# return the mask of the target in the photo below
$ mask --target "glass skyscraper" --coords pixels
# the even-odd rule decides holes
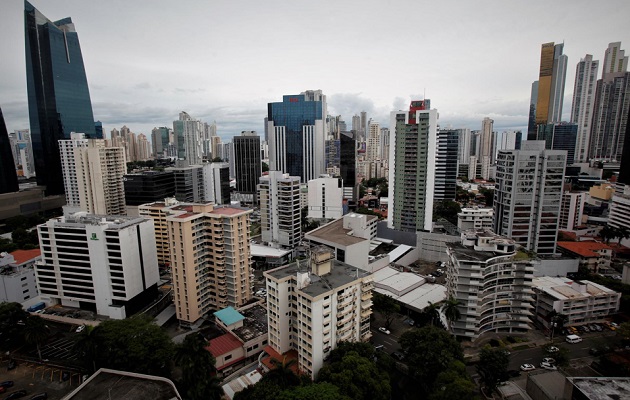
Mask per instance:
[[[84,133],[88,139],[97,137],[86,75],[78,37],[71,19],[67,18],[54,22],[49,20],[26,0],[25,3],[25,35],[27,83],[30,124],[38,185],[46,185],[46,193],[50,195],[63,194],[64,190],[58,140],[70,139],[70,132]]]
[[[14,161],[7,129],[4,120],[1,107],[0,110],[0,194],[6,193],[17,192],[19,189]]]

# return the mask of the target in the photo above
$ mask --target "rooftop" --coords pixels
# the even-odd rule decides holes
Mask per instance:
[[[15,261],[15,264],[20,265],[32,260],[41,256],[41,251],[38,247],[37,249],[27,250],[17,250],[11,253],[10,253],[13,257]]]
[[[476,250],[472,247],[464,246],[463,244],[456,242],[446,243],[446,245],[452,252],[456,254],[459,261],[480,262],[485,262],[493,258],[501,256],[506,258],[510,258],[514,256],[514,254],[509,254],[497,253],[489,251],[480,251]]]
[[[592,241],[583,241],[579,242],[565,241],[560,241],[556,244],[561,248],[576,254],[582,257],[598,257],[602,255],[597,251],[606,250],[612,250],[611,247],[604,243]]]
[[[369,240],[363,238],[350,235],[351,229],[343,229],[343,218],[341,218],[305,234],[305,239],[311,237],[318,240],[335,243],[340,245],[347,246]]]
[[[273,257],[280,258],[287,254],[291,252],[291,250],[285,250],[259,244],[251,243],[250,246],[250,251],[252,256],[269,257]]]
[[[267,317],[267,309],[261,305],[256,305],[241,311],[245,318],[243,321],[243,326],[237,328],[232,331],[241,341],[246,342],[262,335],[267,334],[268,330]]]
[[[214,313],[214,316],[220,319],[223,324],[227,326],[231,325],[245,319],[243,315],[234,309],[234,308],[230,306]]]
[[[182,399],[172,381],[162,377],[146,375],[128,372],[105,369],[101,368],[97,372],[71,393],[62,399],[65,400],[103,400],[114,399],[137,400],[165,400]]]
[[[596,400],[626,399],[630,398],[630,378],[626,377],[567,377],[568,381],[573,384],[575,388],[579,389],[588,399]]]
[[[533,279],[533,287],[537,290],[545,293],[553,297],[558,300],[566,300],[581,299],[599,295],[608,295],[616,293],[612,290],[596,283],[588,281],[577,282],[565,277],[556,277],[544,276],[542,277],[537,277]]]
[[[210,351],[212,355],[216,358],[220,356],[228,353],[242,346],[242,343],[231,333],[226,333],[218,337],[210,340],[206,350]]]
[[[446,287],[442,285],[427,283],[424,278],[412,273],[398,271],[391,267],[387,267],[374,272],[374,291],[392,298],[416,310],[421,311],[430,304],[436,304],[446,299]]]

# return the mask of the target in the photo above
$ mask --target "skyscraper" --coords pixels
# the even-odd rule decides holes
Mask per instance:
[[[235,173],[236,177],[236,191],[246,194],[255,194],[257,191],[257,187],[259,179],[262,175],[262,167],[260,145],[260,138],[255,131],[243,131],[240,136],[234,136],[232,141],[233,143]]]
[[[168,149],[170,141],[170,134],[171,130],[166,127],[157,127],[153,128],[151,136],[152,140],[151,140],[153,148],[153,156],[156,158],[164,158],[168,157]]]
[[[537,94],[536,111],[535,123],[538,125],[556,122],[560,122],[562,118],[562,113],[567,63],[567,56],[562,54],[564,44],[559,44],[555,45],[554,42],[542,44]]]
[[[537,140],[543,140],[546,142],[545,149],[560,150],[567,150],[567,165],[570,165],[574,163],[576,145],[578,130],[579,129],[577,124],[562,122],[564,123],[558,123],[542,125],[538,125],[538,135]]]
[[[545,150],[545,141],[523,141],[521,150],[502,150],[498,152],[496,170],[496,181],[494,199],[494,212],[493,229],[495,233],[512,239],[525,248],[540,254],[555,254],[560,213],[560,208],[566,163],[566,150]]]
[[[494,121],[486,116],[482,122],[482,128],[479,135],[480,141],[478,159],[481,164],[481,179],[487,180],[491,178],[491,167],[494,161],[494,157],[493,144],[494,140],[493,135],[493,125]]]
[[[190,165],[201,164],[203,160],[201,140],[201,135],[203,127],[203,123],[201,121],[194,119],[188,114],[182,110],[179,115],[179,120],[173,122],[173,127],[178,153],[178,158],[187,160]]]
[[[70,139],[70,132],[81,132],[91,139],[96,137],[95,124],[84,65],[78,37],[71,19],[67,18],[54,22],[49,20],[27,1],[25,1],[25,32],[27,84],[30,124],[38,185],[46,185],[46,193],[50,195],[62,194],[64,190],[58,140]]]
[[[619,161],[621,157],[630,110],[630,72],[627,72],[628,57],[621,48],[621,42],[610,43],[604,58],[602,79],[598,80],[594,104],[593,119],[591,125],[590,158],[602,160],[610,160]]]
[[[411,101],[410,111],[395,111],[391,113],[390,126],[389,182],[390,190],[390,198],[388,214],[388,228],[404,231],[432,231],[433,197],[435,183],[437,124],[438,114],[436,109],[430,109],[430,100]]]
[[[575,150],[575,162],[588,162],[591,129],[594,107],[594,98],[596,91],[596,86],[599,63],[599,61],[593,59],[592,55],[588,54],[577,64],[570,123],[577,124],[577,132]]]
[[[67,205],[71,207],[80,208],[79,181],[77,173],[75,154],[75,148],[84,148],[88,146],[88,141],[83,133],[76,133],[72,132],[69,140],[60,140],[59,145],[62,167],[62,171],[64,182]]]
[[[357,145],[355,133],[346,131],[340,131],[340,175],[342,179],[344,190],[344,199],[352,201],[353,206],[358,194],[356,179],[356,159]]]
[[[269,171],[269,175],[260,178],[260,183],[258,187],[260,204],[261,220],[261,236],[263,241],[278,244],[286,247],[293,248],[298,244],[301,238],[301,226],[300,181],[299,177],[284,174],[280,171]]]
[[[5,193],[17,192],[19,189],[14,161],[8,134],[1,108],[0,109],[0,194]]]
[[[457,185],[458,161],[459,130],[449,129],[440,129],[437,133],[436,147],[435,180],[434,201],[449,200],[455,201]]]
[[[325,171],[325,161],[326,117],[327,113],[326,104],[326,97],[321,90],[313,90],[294,95],[285,95],[282,102],[268,103],[269,160],[270,164],[270,170],[281,171],[292,176],[300,176],[303,183],[315,178]]]

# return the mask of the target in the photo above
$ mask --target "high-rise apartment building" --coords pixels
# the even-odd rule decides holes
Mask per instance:
[[[381,139],[380,124],[370,121],[369,125],[368,132],[366,147],[366,161],[370,162],[378,160],[381,160]]]
[[[299,176],[303,183],[315,178],[325,171],[325,157],[324,153],[326,134],[326,97],[320,90],[302,92],[298,95],[285,95],[282,102],[268,103],[268,109],[267,126],[269,134],[269,156],[270,170],[281,171],[292,176]]]
[[[66,199],[67,205],[78,209],[81,207],[80,199],[79,178],[77,175],[75,148],[84,148],[88,146],[88,139],[85,138],[85,134],[72,132],[69,140],[59,140],[59,146]]]
[[[536,109],[538,98],[538,81],[534,81],[531,87],[530,104],[528,124],[527,139],[532,139],[536,137],[536,132],[537,128],[536,121]]]
[[[171,261],[171,255],[168,223],[167,218],[170,214],[170,207],[180,204],[174,197],[169,197],[162,200],[148,203],[138,206],[138,216],[153,220],[155,236],[155,243],[157,255],[157,261],[160,266],[166,266],[170,267]]]
[[[151,149],[151,145],[148,140],[146,136],[142,133],[137,135],[136,142],[136,161],[144,161],[152,159]]]
[[[25,2],[25,26],[26,70],[30,127],[38,185],[46,186],[46,194],[51,195],[63,194],[64,188],[58,141],[70,138],[70,132],[82,132],[92,139],[96,137],[94,118],[83,60],[78,37],[71,19],[67,18],[54,22],[49,20],[26,0]]]
[[[582,220],[585,204],[588,197],[588,192],[582,192],[563,191],[559,225],[559,229],[571,231],[583,225]]]
[[[308,182],[308,218],[321,219],[337,219],[342,217],[343,213],[342,203],[343,199],[343,193],[342,182],[340,178],[334,178],[325,174]]]
[[[157,127],[153,129],[151,135],[151,141],[153,150],[153,154],[156,159],[169,157],[168,151],[170,140],[170,136],[171,130],[167,127]]]
[[[523,141],[521,150],[502,150],[498,153],[496,169],[496,180],[494,198],[494,214],[493,227],[495,233],[512,239],[518,244],[539,254],[555,254],[560,213],[560,208],[566,163],[566,150],[545,150],[545,141]]]
[[[9,140],[9,136],[3,116],[1,108],[0,109],[0,194],[16,192],[19,190],[15,165],[11,149],[11,145]]]
[[[559,123],[543,125],[539,125],[538,128],[537,140],[544,140],[546,144],[546,149],[561,150],[567,150],[567,165],[570,165],[574,163],[575,152],[577,140],[578,130],[579,128],[577,124],[562,122],[564,123]]]
[[[605,53],[602,79],[598,80],[595,97],[590,144],[590,158],[594,159],[614,161],[620,161],[625,138],[626,127],[630,110],[630,72],[627,72],[628,57],[621,48],[621,42],[610,43]]]
[[[514,241],[495,234],[488,230],[469,230],[462,233],[462,243],[446,243],[448,259],[446,271],[446,279],[447,295],[458,301],[461,318],[450,323],[450,330],[455,336],[473,339],[486,332],[527,332],[531,327],[531,320],[533,308],[533,294],[532,285],[534,265],[525,253],[518,251],[518,246]]]
[[[493,125],[494,121],[486,116],[482,122],[482,128],[479,134],[479,147],[478,160],[481,164],[481,179],[487,180],[491,178],[491,167],[494,162],[493,155],[494,157],[493,144],[494,140],[493,133]]]
[[[434,193],[434,201],[451,200],[455,200],[457,187],[458,159],[459,131],[452,129],[441,129],[437,130],[436,151],[435,178]]]
[[[390,196],[387,224],[389,228],[404,231],[431,231],[433,222],[433,196],[435,184],[436,147],[438,114],[436,109],[430,109],[430,100],[411,101],[410,111],[396,111],[391,113],[390,128],[389,180]]]
[[[251,300],[253,285],[250,249],[250,230],[249,215],[253,210],[233,207],[216,207],[210,203],[205,204],[178,204],[168,208],[166,220],[169,232],[170,250],[170,258],[177,318],[182,326],[195,326],[208,312],[222,309],[229,306],[239,307]]]
[[[577,63],[570,123],[576,124],[578,129],[575,148],[575,162],[588,162],[589,155],[591,128],[594,109],[597,77],[598,73],[599,61],[593,59],[592,55],[588,54]]]
[[[36,264],[36,276],[41,297],[51,303],[88,310],[113,319],[123,319],[136,313],[153,301],[158,295],[157,285],[159,278],[153,223],[149,219],[114,216],[93,215],[81,212],[52,219],[37,227],[39,237],[42,260]]]
[[[331,249],[322,246],[311,249],[308,260],[299,261],[264,273],[266,280],[268,307],[269,345],[281,355],[293,349],[298,352],[298,369],[314,379],[329,354],[342,341],[351,342],[368,341],[371,336],[370,325],[372,291],[374,286],[371,274],[334,259]]]
[[[236,191],[240,193],[256,195],[259,179],[262,175],[261,145],[260,138],[255,131],[243,131],[240,136],[234,136],[232,140],[236,181]]]
[[[74,148],[74,167],[78,184],[79,200],[81,209],[91,214],[102,215],[126,215],[124,184],[123,178],[127,171],[124,148],[118,147],[105,147],[105,139],[89,139],[86,146],[78,146]],[[73,178],[69,173],[68,177]]]
[[[278,171],[269,171],[269,175],[259,178],[258,193],[260,203],[261,223],[261,236],[263,241],[278,244],[286,247],[293,248],[298,244],[301,238],[301,216],[300,193],[300,178]]]
[[[187,161],[190,165],[201,164],[203,160],[201,137],[203,126],[202,122],[193,118],[188,114],[182,110],[179,115],[179,120],[173,122],[173,130],[175,137],[178,153],[178,158]]]
[[[536,116],[535,121],[536,125],[543,125],[556,122],[561,122],[566,74],[567,63],[568,57],[562,53],[564,44],[555,44],[551,42],[542,45],[537,93]]]
[[[166,171],[170,171],[174,173],[174,185],[175,191],[174,196],[178,201],[194,203],[202,203],[211,202],[217,204],[229,204],[230,200],[230,190],[229,165],[226,163],[205,163],[201,165],[187,165],[187,161],[181,161],[178,166],[166,168]]]

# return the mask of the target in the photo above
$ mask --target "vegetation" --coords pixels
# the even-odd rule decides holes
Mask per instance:
[[[476,385],[471,381],[466,372],[466,368],[464,363],[460,361],[452,361],[449,365],[447,369],[438,375],[435,384],[435,390],[428,396],[429,400],[452,400],[475,399],[479,398],[475,395],[476,389]]]
[[[354,351],[350,351],[343,356],[340,360],[332,362],[319,370],[318,380],[321,382],[328,382],[336,386],[341,394],[353,399],[360,400],[374,399],[375,400],[385,400],[390,399],[391,389],[387,373],[379,369],[373,361],[360,355]]]
[[[373,192],[376,197],[388,197],[388,191],[389,187],[388,183],[387,178],[372,178],[367,180],[362,181],[360,187],[360,198],[364,197],[365,193],[367,192],[367,188],[373,188],[374,190]]]
[[[373,309],[381,313],[385,319],[385,327],[389,329],[395,317],[400,311],[400,306],[397,301],[390,297],[379,293],[374,292],[372,300],[373,304]]]
[[[461,212],[461,208],[459,203],[449,200],[443,200],[434,204],[433,215],[434,220],[438,220],[439,218],[443,218],[457,226],[458,219],[457,214]]]
[[[502,349],[486,346],[481,350],[479,362],[476,367],[477,371],[481,377],[481,381],[488,394],[492,393],[496,388],[499,382],[506,381],[509,377],[507,373],[509,362],[509,355]]]
[[[2,302],[0,305],[0,349],[5,350],[10,349],[20,343],[23,338],[22,335],[23,326],[17,323],[21,321],[24,322],[29,317],[29,313],[25,311],[20,303],[14,302]]]
[[[269,170],[269,165],[267,163],[263,162],[262,163],[262,172],[265,173],[263,172],[268,172]]]
[[[459,320],[461,317],[461,313],[459,309],[460,303],[458,300],[450,296],[446,301],[444,305],[444,312],[445,316],[449,322],[453,322]]]
[[[301,221],[302,233],[305,233],[313,230],[319,227],[320,223],[311,219],[308,218],[308,209],[309,208],[305,207],[301,209]]]
[[[215,360],[210,352],[205,349],[207,342],[201,334],[190,334],[184,338],[183,344],[178,345],[175,350],[175,363],[182,369],[182,378],[178,385],[180,391],[186,399],[193,400],[207,400],[220,399],[222,394],[222,390],[219,384],[219,380],[216,376]]]
[[[479,193],[483,195],[485,200],[485,204],[488,208],[493,206],[494,196],[494,190],[492,189],[488,189],[481,187],[483,188],[479,188]]]
[[[607,244],[609,244],[610,240],[614,239],[618,240],[619,245],[623,239],[630,239],[630,230],[625,227],[615,227],[607,225],[603,228],[602,228],[599,234],[602,239],[604,239]]]

